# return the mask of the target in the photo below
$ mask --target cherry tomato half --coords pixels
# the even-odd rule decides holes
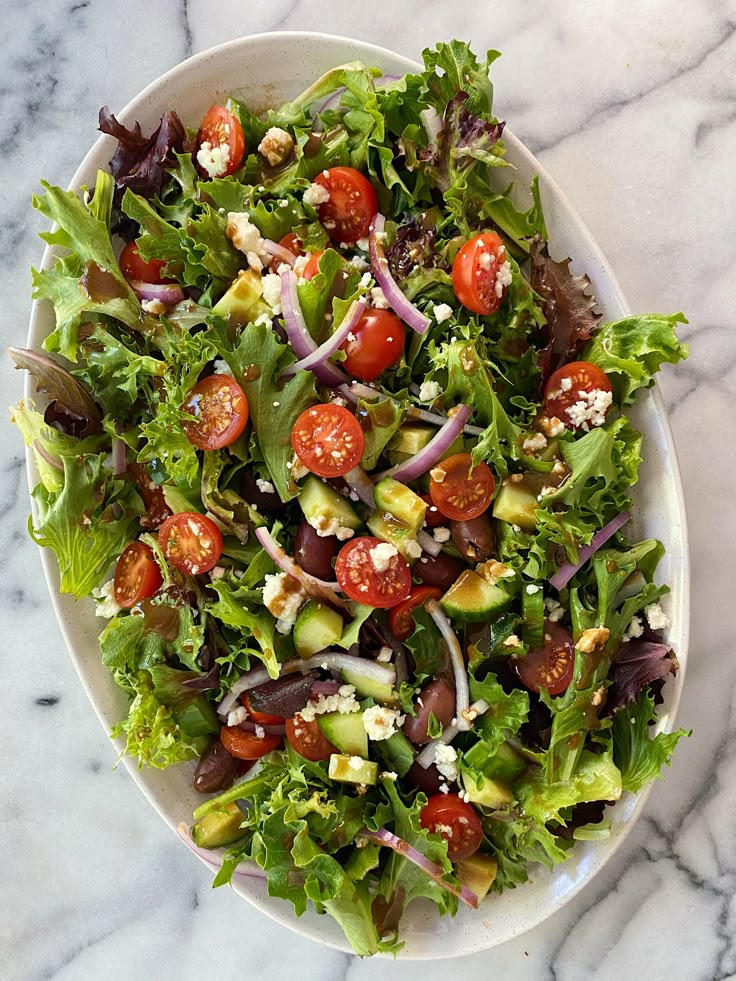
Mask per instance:
[[[385,369],[395,364],[403,355],[405,339],[405,328],[401,321],[393,312],[383,309],[367,308],[354,328],[352,340],[348,339],[340,349],[347,354],[343,366],[351,376],[365,382],[375,381]]]
[[[330,195],[329,200],[319,204],[317,208],[319,219],[332,240],[341,243],[352,243],[368,235],[370,223],[378,208],[375,191],[365,176],[354,168],[340,166],[321,172],[313,182],[326,188]]]
[[[266,735],[259,737],[254,733],[236,727],[222,726],[220,733],[220,740],[227,751],[234,757],[244,760],[256,760],[278,747],[281,743],[281,737],[274,735]]]
[[[241,703],[247,710],[250,718],[254,723],[262,725],[275,725],[283,723],[284,717],[257,711],[252,708],[249,696],[246,694],[241,697]]]
[[[287,249],[298,258],[307,256],[301,241],[295,232],[289,232],[280,240],[278,244]],[[324,253],[322,249],[311,254],[300,274],[301,279],[310,280],[319,272],[319,260]],[[284,260],[274,256],[271,265],[271,270],[275,273],[280,273],[282,267],[287,264]]]
[[[546,620],[544,624],[544,643],[542,647],[533,649],[513,663],[521,682],[531,690],[538,692],[544,687],[550,696],[559,694],[568,688],[573,678],[575,651],[573,637],[567,630],[552,621]]]
[[[462,453],[448,457],[432,468],[429,491],[432,501],[442,514],[453,520],[461,520],[473,518],[484,512],[490,503],[495,489],[495,478],[486,463],[482,462],[473,467],[470,454]]]
[[[358,464],[363,454],[365,442],[363,432],[358,421],[352,413],[342,406],[330,404],[320,404],[303,411],[296,421],[291,434],[292,447],[302,464],[313,473],[322,477],[335,477],[345,475]]]
[[[141,519],[141,526],[148,529],[157,529],[172,513],[166,502],[162,487],[153,480],[148,470],[144,465],[135,462],[128,464],[128,470],[135,480],[144,503],[146,513]]]
[[[214,374],[205,378],[196,384],[182,406],[182,410],[192,415],[195,421],[185,424],[184,428],[188,439],[197,448],[205,450],[216,450],[230,445],[243,433],[249,417],[249,409],[246,396],[239,384],[230,375]]]
[[[286,720],[286,733],[288,741],[296,752],[307,759],[315,762],[329,759],[330,755],[338,752],[335,746],[325,737],[316,720],[306,721],[298,713],[292,718]]]
[[[301,279],[310,280],[319,273],[319,265],[321,257],[324,255],[324,250],[319,250],[311,254],[311,255],[301,271]]]
[[[371,554],[377,546],[386,545],[380,539],[368,536],[353,539],[343,546],[338,555],[335,566],[336,577],[343,591],[353,600],[376,607],[390,608],[408,598],[411,590],[411,572],[405,559],[396,551],[387,561],[379,553]]]
[[[163,583],[162,575],[151,548],[142,542],[136,541],[125,547],[118,560],[114,574],[113,595],[119,606],[130,609],[143,599],[154,595]]]
[[[144,260],[140,255],[137,242],[131,241],[124,246],[119,259],[119,265],[122,272],[127,281],[138,281],[151,284],[163,284],[177,282],[173,279],[165,278],[162,274],[166,261],[159,259]]]
[[[464,801],[456,794],[440,794],[430,796],[420,815],[420,823],[423,828],[441,835],[448,842],[448,858],[453,862],[468,858],[478,850],[483,837],[482,825],[476,812],[472,806]]]
[[[550,376],[545,386],[545,413],[549,416],[555,416],[571,428],[589,429],[589,420],[576,422],[576,413],[570,411],[574,405],[582,400],[584,409],[588,407],[586,396],[595,391],[611,393],[613,389],[608,378],[601,368],[591,362],[577,361],[563,366]],[[605,406],[600,414],[603,420],[610,407],[610,403]]]
[[[221,153],[221,163],[208,169],[200,166],[207,177],[223,177],[234,173],[241,165],[245,152],[244,134],[239,120],[223,106],[213,105],[206,114],[197,135],[198,154],[213,149]]]
[[[408,598],[394,607],[389,616],[389,622],[392,632],[399,641],[404,641],[414,632],[415,624],[412,611],[429,599],[439,599],[442,595],[442,591],[437,588],[429,586],[417,586],[412,588]]]
[[[215,523],[205,515],[195,512],[180,512],[169,517],[159,528],[159,542],[167,560],[181,572],[192,575],[197,575],[208,571],[214,567],[222,554],[223,542],[221,532]]]
[[[506,288],[503,279],[508,267],[501,268],[506,259],[504,246],[499,236],[493,232],[486,232],[473,237],[464,244],[458,252],[453,263],[452,274],[453,288],[457,298],[465,307],[476,313],[483,315],[493,314],[500,307]]]

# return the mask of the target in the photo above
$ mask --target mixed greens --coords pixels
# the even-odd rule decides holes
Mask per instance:
[[[479,61],[466,44],[454,41],[424,52],[425,70],[399,79],[357,63],[335,68],[293,102],[257,117],[238,98],[212,108],[196,133],[169,110],[150,138],[101,111],[100,127],[119,141],[111,165],[82,196],[47,185],[33,205],[56,226],[44,239],[64,250],[51,269],[34,272],[34,297],[52,302],[57,324],[43,346],[66,363],[23,349],[10,352],[49,400],[44,412],[28,399],[12,412],[39,468],[29,533],[58,557],[61,591],[97,600],[102,659],[131,700],[129,712],[112,731],[140,766],[196,765],[194,787],[210,795],[181,834],[218,868],[215,885],[260,870],[272,895],[333,915],[358,955],[398,950],[400,916],[416,897],[429,898],[443,915],[525,882],[534,863],[553,868],[576,842],[610,835],[604,806],[658,778],[684,731],[652,736],[661,686],[677,666],[655,576],[663,545],[624,538],[643,445],[625,410],[665,363],[675,364],[688,353],[675,334],[683,316],[644,315],[601,324],[590,282],[550,255],[539,186],[533,181],[527,211],[518,206],[487,73],[497,51]]]

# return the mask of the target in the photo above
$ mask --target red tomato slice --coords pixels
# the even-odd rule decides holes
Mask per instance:
[[[580,408],[585,415],[590,407],[589,394],[595,392],[612,393],[612,386],[607,376],[600,367],[590,362],[578,361],[563,366],[552,374],[545,385],[545,413],[551,417],[556,417],[571,428],[588,430],[591,422],[595,425],[601,425],[610,407],[610,403],[604,404],[596,414],[593,406],[594,418],[580,419],[577,412],[573,407],[582,402]]]
[[[389,616],[390,627],[397,640],[404,641],[414,632],[415,624],[412,611],[429,599],[441,599],[442,591],[437,588],[428,586],[418,586],[412,588],[408,598],[393,608]]]
[[[453,263],[452,276],[454,290],[457,298],[465,307],[476,313],[483,315],[493,314],[501,305],[506,289],[503,279],[508,267],[504,267],[499,277],[499,270],[506,259],[504,246],[499,236],[493,232],[484,232],[472,238],[464,244],[458,252]]]
[[[400,319],[392,311],[368,307],[361,317],[353,332],[354,338],[346,341],[340,349],[347,354],[343,366],[351,376],[365,382],[375,381],[385,369],[395,364],[403,355],[405,339],[405,329]]]
[[[198,158],[200,152],[206,153],[212,150],[222,154],[220,160],[208,169],[203,166],[197,158],[202,173],[211,178],[228,176],[236,171],[241,165],[245,152],[244,134],[239,120],[223,106],[215,105],[208,110],[197,134]]]
[[[163,579],[152,549],[142,542],[136,541],[125,547],[118,560],[114,574],[113,595],[119,606],[129,609],[145,598],[153,596],[161,586]]]
[[[310,280],[319,273],[319,265],[321,257],[324,255],[324,250],[318,250],[312,254],[301,272],[301,278],[305,280]]]
[[[216,450],[230,445],[243,433],[249,417],[249,409],[246,396],[239,384],[227,374],[212,374],[196,384],[182,406],[182,410],[194,416],[195,421],[184,426],[187,437],[195,447],[205,450]]]
[[[330,194],[330,199],[317,206],[319,219],[332,240],[339,243],[353,243],[367,235],[372,218],[377,213],[378,207],[375,191],[365,176],[354,168],[338,166],[321,172],[313,182],[326,188]]]
[[[377,546],[386,544],[376,537],[366,536],[351,540],[342,548],[336,560],[335,571],[336,577],[343,591],[353,600],[376,607],[389,608],[406,599],[411,592],[411,572],[406,561],[398,552],[392,555],[384,568],[382,558],[371,555],[372,550]]]
[[[296,752],[310,761],[316,762],[329,759],[330,755],[339,751],[323,734],[316,720],[306,721],[298,713],[292,718],[286,720],[286,733],[288,741]]]
[[[247,694],[241,697],[241,702],[247,710],[250,718],[254,723],[262,725],[274,725],[284,723],[284,717],[261,712],[253,709]]]
[[[453,862],[468,858],[478,850],[483,837],[483,829],[477,813],[472,806],[464,801],[456,794],[440,794],[430,796],[420,815],[420,823],[423,828],[441,835],[448,844],[448,858]]]
[[[145,466],[137,463],[129,463],[128,470],[136,482],[146,510],[146,514],[141,520],[142,527],[149,529],[157,529],[172,512],[166,503],[162,487],[153,480]]]
[[[140,255],[137,242],[131,241],[124,246],[119,259],[120,268],[126,280],[155,284],[175,283],[176,279],[166,278],[161,274],[167,262],[159,259],[144,260]]]
[[[259,737],[255,734],[236,727],[222,726],[220,733],[220,740],[227,751],[236,758],[244,760],[256,760],[278,747],[281,743],[281,737],[267,735]]]
[[[490,503],[495,489],[495,480],[487,464],[481,462],[473,468],[470,454],[461,453],[451,456],[437,464],[431,471],[430,494],[433,503],[445,517],[455,520],[461,520],[473,518],[484,512]]]
[[[551,695],[559,694],[568,688],[573,679],[575,652],[573,636],[565,629],[552,621],[544,620],[544,643],[542,647],[533,649],[523,656],[513,662],[519,678],[526,687],[536,692],[543,688]]]
[[[445,525],[447,518],[441,513],[433,502],[429,494],[420,495],[427,505],[424,522],[427,528],[432,529]]]
[[[298,417],[291,434],[292,447],[302,464],[313,473],[323,477],[335,477],[345,475],[358,464],[363,454],[365,442],[363,432],[358,421],[352,413],[342,406],[329,404],[321,404],[306,410]]]
[[[159,528],[159,541],[165,557],[176,568],[185,574],[196,575],[209,571],[216,565],[222,553],[223,544],[221,532],[217,526],[210,518],[197,512],[180,512],[169,517]]]
[[[295,232],[289,232],[280,240],[278,244],[293,253],[297,258],[307,256],[301,241]],[[319,271],[319,261],[324,252],[323,250],[319,250],[311,254],[300,275],[303,280],[311,280]],[[283,260],[275,256],[272,261],[271,268],[274,273],[280,273],[282,267],[288,264]]]

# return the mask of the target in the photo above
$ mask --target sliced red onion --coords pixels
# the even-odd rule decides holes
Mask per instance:
[[[311,596],[329,603],[346,612],[349,608],[339,596],[335,593],[335,589],[339,587],[337,583],[326,582],[308,574],[293,560],[273,538],[268,530],[264,527],[256,529],[255,535],[260,544],[280,569],[301,583],[305,591]]]
[[[407,418],[411,418],[426,422],[432,425],[440,427],[446,424],[448,416],[411,406],[407,410]],[[485,432],[484,428],[471,425],[465,425],[463,432],[469,435],[480,436]]]
[[[418,755],[415,760],[422,768],[426,769],[435,762],[435,750],[438,745],[449,745],[454,739],[460,730],[457,725],[454,723],[443,729],[442,735],[426,745]],[[469,714],[475,713],[475,717],[482,715],[490,708],[489,704],[484,700],[478,700],[471,705]]]
[[[471,415],[471,409],[464,405],[459,405],[452,410],[446,422],[422,449],[407,460],[373,477],[374,481],[389,477],[407,483],[417,478],[434,466],[447,451],[455,440],[462,432],[464,427]]]
[[[325,681],[318,681],[314,682],[312,690],[314,694],[323,695],[327,695],[327,696],[336,694],[341,686],[341,682],[333,680],[329,680]]]
[[[181,302],[184,298],[184,293],[181,287],[177,283],[165,284],[157,284],[147,283],[132,279],[129,283],[133,291],[139,299],[149,301],[158,300],[167,305],[171,305]]]
[[[365,827],[358,835],[390,849],[422,869],[437,885],[455,896],[472,909],[477,909],[479,901],[477,896],[467,887],[463,885],[453,885],[444,879],[445,872],[440,866],[429,859],[417,849],[385,828],[381,828],[374,832]]]
[[[288,249],[270,239],[264,239],[262,245],[263,249],[269,254],[278,258],[287,263],[290,267],[294,266],[297,259],[296,255]]]
[[[423,605],[438,627],[447,645],[453,670],[456,695],[456,724],[459,731],[466,731],[470,729],[471,723],[466,716],[469,706],[469,682],[462,651],[456,635],[447,617],[435,600],[429,600]]]
[[[317,345],[311,336],[304,320],[298,298],[296,274],[289,267],[283,266],[280,271],[281,283],[281,298],[285,329],[289,343],[299,359],[306,357],[317,349]],[[322,384],[335,387],[350,382],[349,377],[336,366],[328,364],[317,364],[312,370]]]
[[[385,223],[385,217],[378,212],[372,220],[369,232],[369,248],[372,271],[377,282],[381,288],[388,303],[397,315],[402,320],[416,332],[422,334],[427,330],[430,324],[430,320],[414,306],[400,289],[389,270],[389,265],[384,253],[383,242]]]
[[[112,443],[112,466],[113,474],[118,475],[124,473],[127,469],[127,447],[124,441],[117,438],[113,438]]]
[[[581,547],[578,552],[578,560],[576,564],[568,562],[563,563],[557,571],[549,580],[550,584],[559,590],[563,589],[577,572],[588,560],[596,552],[625,524],[632,518],[631,511],[623,511],[594,535],[590,543]]]
[[[442,543],[435,540],[428,532],[421,530],[417,535],[417,541],[423,550],[425,552],[435,557],[439,554],[443,547]]]
[[[213,868],[219,870],[222,865],[222,861],[217,861],[218,856],[221,860],[226,849],[204,849],[197,846],[191,839],[191,828],[184,822],[180,822],[176,829],[178,835],[191,851]],[[247,876],[262,879],[266,879],[266,873],[256,864],[252,862],[242,862],[235,870],[232,875]]]
[[[348,384],[340,385],[338,390],[352,402],[357,402],[358,398],[367,399],[385,398],[384,394],[376,389],[356,381],[352,381]]]
[[[292,376],[300,370],[313,370],[326,364],[329,357],[338,351],[349,335],[356,327],[366,307],[366,301],[363,297],[352,304],[348,312],[340,324],[326,341],[307,355],[289,366],[282,372],[282,377],[287,378]]]
[[[374,486],[370,478],[362,468],[358,465],[342,477],[353,492],[354,491],[362,502],[372,509],[375,507],[374,494]]]
[[[261,729],[264,735],[286,736],[286,728],[284,724],[265,724],[257,723],[247,720],[237,724],[237,728],[254,733]]]

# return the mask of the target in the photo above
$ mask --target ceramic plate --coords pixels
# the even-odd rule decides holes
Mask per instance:
[[[288,32],[239,38],[190,58],[151,84],[118,115],[125,125],[139,120],[145,133],[154,130],[163,111],[173,107],[188,125],[196,126],[212,103],[234,93],[259,112],[293,98],[327,69],[357,58],[390,74],[416,70],[417,64],[393,52],[358,41],[321,34]],[[603,866],[629,833],[646,800],[647,792],[628,796],[609,811],[614,829],[609,841],[577,844],[570,859],[550,874],[540,869],[525,886],[488,898],[477,913],[462,908],[456,918],[437,918],[432,905],[413,902],[402,922],[403,958],[449,958],[493,947],[534,927],[572,898]],[[675,450],[660,396],[655,389],[640,397],[631,418],[645,435],[645,458],[636,492],[636,535],[659,537],[668,549],[659,574],[673,588],[669,601],[672,625],[669,637],[681,665],[678,676],[666,684],[658,728],[672,729],[685,675],[688,626],[688,553],[683,495]],[[504,135],[508,160],[517,168],[518,186],[525,189],[534,173],[539,175],[553,256],[573,256],[573,269],[589,274],[605,319],[618,319],[630,313],[606,259],[563,194],[525,147],[506,129]],[[97,639],[101,625],[90,602],[78,603],[58,591],[58,572],[53,553],[43,550],[42,561],[54,607],[71,656],[90,701],[106,731],[128,711],[125,697],[101,662]],[[193,807],[202,800],[190,788],[193,765],[182,765],[167,771],[138,771],[128,762],[128,770],[147,798],[173,830],[181,820],[190,821]],[[297,920],[289,903],[268,897],[262,880],[241,877],[234,890],[275,921],[313,940],[341,950],[350,950],[338,925],[329,917],[309,912]],[[75,175],[71,186],[93,185],[97,168],[106,168],[116,145],[111,137],[103,137],[94,144]],[[29,347],[39,349],[54,324],[50,304],[34,304],[29,331]],[[27,466],[31,487],[38,481],[31,457]],[[51,267],[55,255],[47,247],[42,267]],[[29,381],[26,395],[34,395]]]

